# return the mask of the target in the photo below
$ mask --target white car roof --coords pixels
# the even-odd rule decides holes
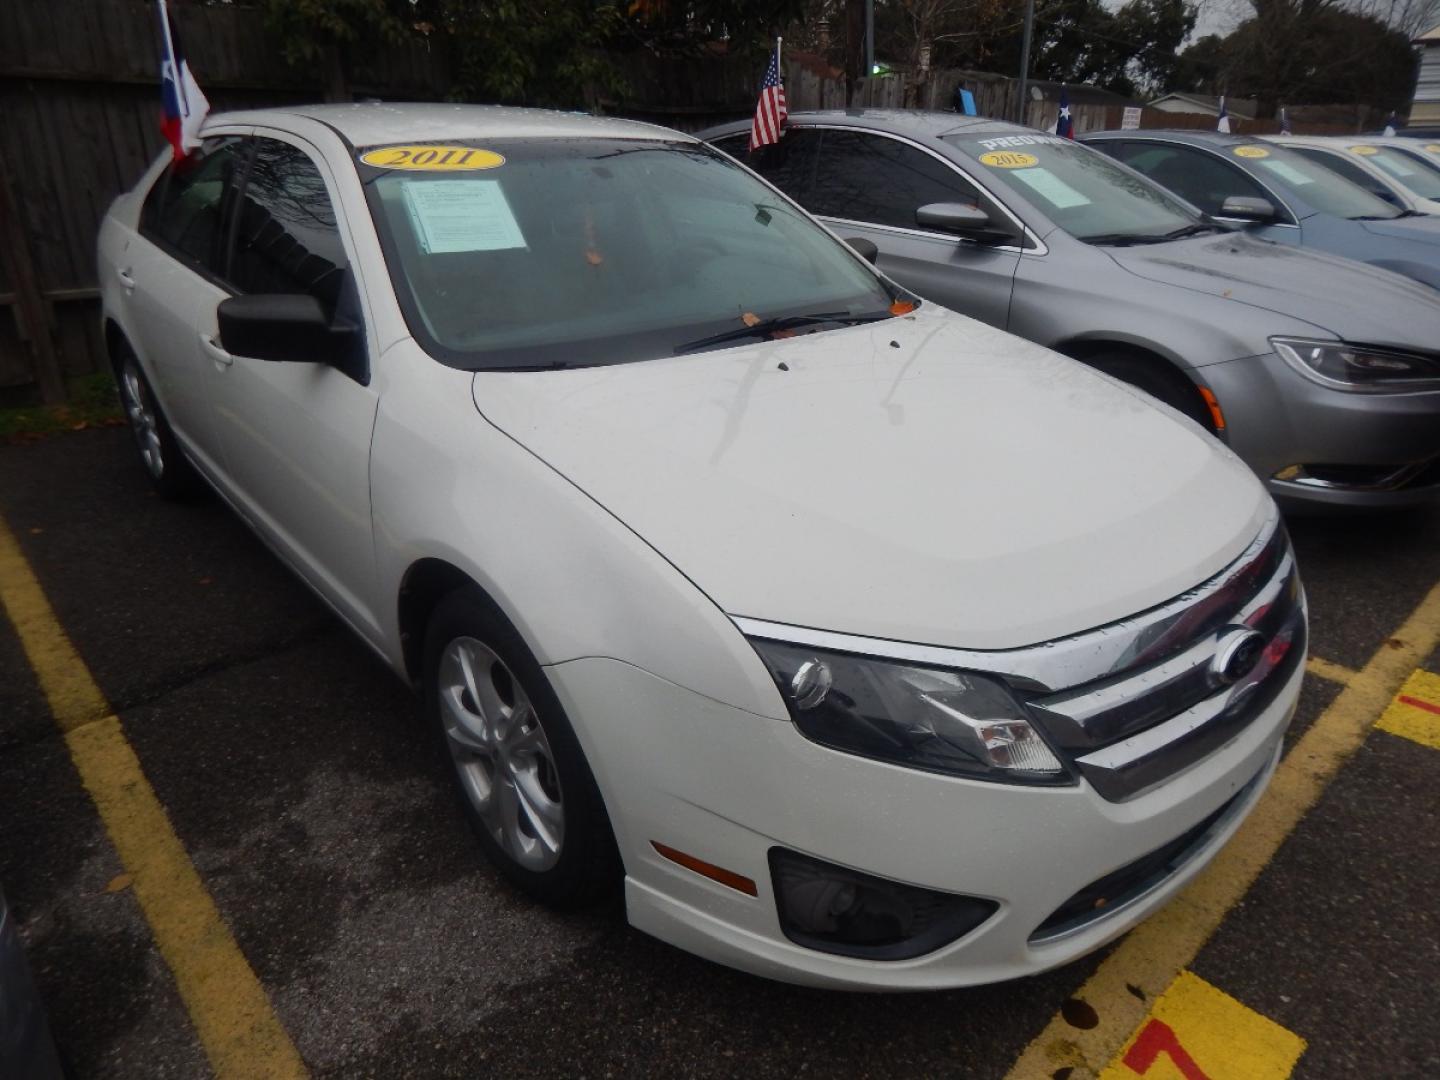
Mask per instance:
[[[206,125],[232,124],[273,126],[283,129],[292,127],[295,119],[303,118],[325,123],[357,147],[395,143],[448,139],[593,137],[598,138],[672,139],[678,141],[693,141],[691,136],[652,124],[576,113],[512,107],[439,103],[374,103],[306,105],[213,114]]]

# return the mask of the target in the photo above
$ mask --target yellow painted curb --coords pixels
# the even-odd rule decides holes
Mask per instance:
[[[1440,749],[1440,676],[1418,669],[1407,680],[1375,726],[1381,729],[1434,749]]]

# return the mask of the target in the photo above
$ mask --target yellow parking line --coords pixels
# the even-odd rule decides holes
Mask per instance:
[[[1318,677],[1343,685],[1349,684],[1357,674],[1355,670],[1348,667],[1317,656],[1310,656],[1307,661],[1307,672]]]
[[[1109,1063],[1142,1021],[1150,1004],[1188,966],[1231,908],[1241,898],[1301,818],[1313,806],[1340,767],[1359,746],[1404,679],[1440,642],[1440,585],[1435,586],[1397,632],[1380,648],[1309,728],[1285,758],[1251,816],[1217,858],[1173,902],[1129,933],[1075,994],[1098,1016],[1098,1023],[1083,1031],[1056,1014],[1007,1073],[1007,1080],[1048,1080],[1060,1067],[1071,1067],[1070,1080],[1091,1080]]]
[[[64,631],[9,529],[0,521],[0,603],[13,624],[81,778],[120,857],[160,951],[171,971],[216,1076],[222,1078],[290,1078],[306,1076],[304,1064],[188,857],[110,707]]]

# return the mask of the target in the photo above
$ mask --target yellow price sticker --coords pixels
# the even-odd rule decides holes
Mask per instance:
[[[1371,156],[1375,155],[1379,152],[1377,147],[1366,145],[1355,145],[1348,148],[1355,154],[1363,156]]]
[[[1234,148],[1233,154],[1238,157],[1252,159],[1261,159],[1270,156],[1270,151],[1264,147],[1252,145],[1242,145]]]
[[[1435,144],[1426,144],[1423,148],[1427,151],[1434,154],[1440,154],[1440,144]]]
[[[452,171],[493,169],[505,164],[505,157],[492,151],[460,146],[428,145],[383,146],[360,155],[360,162],[380,168],[416,171]]]
[[[1039,159],[1032,154],[1014,151],[992,151],[981,155],[979,159],[981,163],[989,167],[1011,169],[1030,167],[1039,164]]]

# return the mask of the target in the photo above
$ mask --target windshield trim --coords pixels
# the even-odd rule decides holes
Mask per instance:
[[[988,246],[987,250],[1034,255],[1046,255],[1050,251],[1039,235],[996,191],[966,170],[969,159],[962,163],[949,156],[950,147],[941,135],[933,137],[942,142],[947,154],[912,138],[885,129],[853,124],[831,123],[805,123],[792,125],[796,128],[858,132],[888,138],[922,151],[953,170],[983,193],[1000,208],[1020,231],[1026,244]],[[941,238],[950,241],[960,241],[959,237],[948,233],[886,225],[859,220],[825,216],[822,220],[846,223],[869,229],[883,230],[902,235],[912,235],[929,239]]]
[[[364,195],[366,208],[385,264],[385,276],[411,339],[431,358],[445,366],[473,373],[497,371],[531,372],[636,363],[672,358],[669,327],[660,327],[608,337],[595,337],[583,342],[561,342],[525,347],[524,352],[534,359],[530,362],[505,362],[513,350],[475,350],[455,348],[437,339],[428,327],[408,275],[390,220],[383,209],[379,188],[366,181],[370,170],[383,175],[389,170],[363,163],[360,156],[364,149],[346,145]],[[903,299],[920,305],[920,298],[886,278],[879,270],[790,197],[740,164],[740,169],[797,216],[826,235],[872,279],[876,290],[892,303]],[[498,140],[470,137],[446,140],[415,137],[414,144],[488,142],[494,144],[527,141],[538,143],[579,139],[606,142],[628,142],[703,152],[733,166],[738,163],[703,140],[666,138],[662,131],[653,138],[636,137],[612,139],[608,136],[520,136]],[[620,339],[655,339],[643,347],[644,355],[631,359],[595,359],[587,363],[572,362],[576,353],[583,345],[601,353],[608,342]],[[765,313],[765,317],[797,314],[793,309]],[[718,324],[707,328],[716,331],[729,328]]]

